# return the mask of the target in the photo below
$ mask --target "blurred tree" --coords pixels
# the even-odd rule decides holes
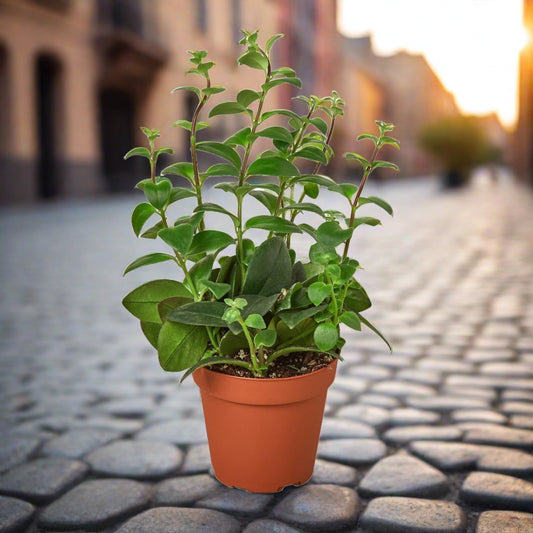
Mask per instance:
[[[420,146],[439,161],[442,166],[443,176],[443,187],[448,188],[458,187],[467,183],[471,172],[476,166],[497,162],[501,156],[500,152],[490,141],[476,118],[458,115],[444,118],[430,124],[423,129],[419,138]]]

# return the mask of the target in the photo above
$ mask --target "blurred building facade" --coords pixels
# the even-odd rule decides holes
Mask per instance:
[[[522,51],[520,56],[519,77],[518,102],[518,120],[514,138],[515,154],[515,171],[518,177],[523,181],[533,186],[533,0],[524,0],[523,7],[523,20],[530,37],[529,41]]]
[[[187,49],[206,49],[217,64],[213,74],[215,84],[227,87],[224,97],[230,98],[245,85],[251,89],[261,83],[261,73],[250,69],[244,71],[236,66],[241,29],[260,29],[261,40],[280,31],[287,36],[276,44],[276,64],[294,67],[303,83],[302,92],[326,96],[335,88],[346,101],[345,118],[337,123],[332,145],[337,153],[366,150],[354,142],[358,133],[375,131],[374,119],[396,123],[395,136],[401,139],[402,150],[391,155],[400,166],[402,175],[411,176],[434,171],[431,161],[417,147],[417,134],[423,123],[449,113],[458,113],[453,97],[446,91],[423,57],[400,53],[390,57],[375,56],[369,39],[347,39],[338,32],[336,0],[101,0],[92,3],[73,0],[0,0],[0,106],[3,121],[0,130],[0,204],[34,201],[40,199],[85,196],[129,189],[147,173],[138,157],[123,161],[124,152],[143,142],[140,125],[161,129],[162,144],[173,147],[179,159],[188,158],[185,132],[171,125],[176,119],[191,117],[196,100],[185,90],[170,95],[172,87],[197,83],[183,76],[188,67]],[[209,135],[216,136],[244,123],[244,115],[232,115],[213,122]],[[290,99],[298,93],[292,86],[282,86],[272,92],[271,108],[294,105]],[[330,170],[338,179],[353,176],[355,169],[345,168],[342,157]]]

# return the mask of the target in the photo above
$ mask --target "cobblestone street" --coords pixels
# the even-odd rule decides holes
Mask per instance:
[[[352,254],[365,267],[357,276],[374,302],[368,316],[393,343],[393,354],[369,331],[346,333],[347,342],[334,384],[329,391],[315,471],[311,483],[276,494],[253,494],[223,487],[211,475],[199,393],[191,378],[178,388],[177,375],[164,373],[133,317],[120,306],[123,296],[142,281],[175,275],[167,264],[144,268],[122,277],[123,267],[141,254],[162,249],[154,242],[136,240],[128,221],[138,196],[0,209],[0,532],[211,533],[385,532],[416,533],[531,533],[533,529],[533,211],[533,191],[519,187],[503,174],[498,183],[479,180],[463,191],[441,192],[433,179],[374,185],[371,193],[384,197],[395,209],[394,219],[367,205],[364,213],[381,217],[383,226],[358,229],[352,243]]]

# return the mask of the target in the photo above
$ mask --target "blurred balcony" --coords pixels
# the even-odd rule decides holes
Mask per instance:
[[[166,61],[168,57],[168,49],[161,40],[160,34],[157,30],[157,20],[153,10],[144,9],[144,3],[140,0],[101,0],[98,4],[97,16],[95,22],[93,41],[101,60],[101,76],[104,86],[115,87],[141,88],[150,83],[155,73]]]

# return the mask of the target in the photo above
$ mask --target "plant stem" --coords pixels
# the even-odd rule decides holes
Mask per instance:
[[[372,171],[372,166],[378,153],[380,148],[378,143],[376,143],[368,166],[364,170],[363,176],[360,183],[352,204],[351,209],[351,213],[349,223],[349,228],[353,227],[355,217],[355,213],[357,209],[357,204],[368,178]],[[342,259],[346,259],[349,249],[350,244],[353,234],[353,232],[345,243]]]
[[[198,206],[203,205],[202,196],[202,188],[200,180],[198,159],[196,147],[196,135],[197,125],[200,113],[208,98],[205,93],[199,101],[194,113],[191,123],[190,142],[191,161],[192,161],[196,194]],[[199,227],[200,231],[205,229],[205,224],[202,216]],[[208,89],[211,85],[209,76],[207,76],[207,82],[206,86]]]
[[[246,146],[239,176],[239,186],[243,185],[246,178],[249,158],[254,141],[253,137],[258,127],[262,111],[268,90],[263,89],[261,94],[256,112],[252,120],[252,125],[248,142]],[[238,210],[237,214],[238,222],[236,228],[237,246],[237,256],[241,271],[241,285],[244,281],[246,272],[244,262],[243,228],[242,225],[242,207],[243,197],[239,195],[237,199],[238,205]],[[269,58],[265,55],[268,61],[268,65],[265,83],[271,80],[271,64]]]
[[[242,317],[239,317],[238,321],[242,328],[248,343],[250,351],[250,356],[252,364],[253,370],[254,375],[262,376],[262,372],[259,369],[259,365],[257,360],[254,343],[249,331]]]

